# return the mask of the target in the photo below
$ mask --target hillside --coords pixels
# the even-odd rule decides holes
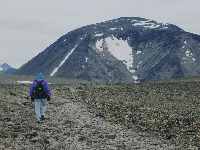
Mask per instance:
[[[123,17],[121,18],[107,21],[83,27],[70,32],[64,35],[38,55],[24,65],[19,69],[18,74],[33,75],[40,71],[44,72],[46,76],[57,77],[62,77],[70,79],[79,79],[93,81],[101,81],[113,83],[125,82],[128,83],[138,80],[149,80],[172,79],[191,76],[198,76],[200,71],[200,52],[200,36],[186,32],[182,29],[172,24],[164,24],[149,19],[134,17]]]

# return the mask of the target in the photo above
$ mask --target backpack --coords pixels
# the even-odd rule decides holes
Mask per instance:
[[[42,81],[37,81],[36,79],[36,86],[34,92],[34,97],[37,98],[46,98],[47,96],[43,83],[43,79]]]

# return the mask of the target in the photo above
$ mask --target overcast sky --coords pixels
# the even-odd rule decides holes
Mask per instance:
[[[120,17],[135,17],[133,16],[143,17],[155,20],[159,22],[175,24],[187,31],[200,34],[200,8],[199,10],[200,0],[0,0],[0,63],[6,62],[15,67],[19,67],[43,50],[61,36],[69,31],[85,25],[103,21]]]

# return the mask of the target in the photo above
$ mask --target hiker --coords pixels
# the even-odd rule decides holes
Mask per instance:
[[[47,105],[47,101],[50,101],[51,93],[49,88],[48,85],[47,81],[45,81],[44,76],[42,73],[38,73],[40,74],[37,74],[35,79],[32,84],[30,88],[30,96],[33,103],[34,101],[35,106],[35,110],[36,116],[38,123],[39,123],[45,119],[45,113]]]

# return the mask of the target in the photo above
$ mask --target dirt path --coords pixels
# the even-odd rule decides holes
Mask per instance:
[[[141,132],[137,132],[133,129],[124,129],[117,125],[113,125],[98,117],[88,111],[85,105],[75,100],[71,95],[67,97],[53,98],[49,104],[46,116],[46,120],[41,124],[37,124],[35,120],[34,115],[33,108],[31,107],[31,103],[24,99],[15,104],[14,103],[17,99],[12,102],[13,105],[6,106],[6,111],[8,107],[12,107],[12,112],[10,109],[6,114],[1,121],[1,125],[0,129],[1,133],[8,135],[4,137],[2,134],[0,137],[0,149],[53,149],[80,150],[134,150],[138,149],[145,150],[149,149],[155,150],[157,149],[162,150],[175,149],[173,146],[164,141],[156,139],[155,137],[152,137],[147,134]],[[1,102],[1,105],[7,105],[5,104]],[[2,109],[0,113],[4,112]]]
[[[58,99],[54,101],[54,105],[49,106],[48,116],[51,116],[49,122],[56,122],[58,125],[58,129],[62,131],[61,134],[62,134],[63,142],[61,142],[64,147],[69,147],[66,149],[93,149],[117,150],[122,149],[120,150],[151,149],[153,150],[158,149],[174,149],[173,145],[169,145],[165,142],[149,136],[148,134],[135,132],[134,129],[124,129],[117,125],[113,125],[106,121],[101,118],[97,117],[89,112],[88,113],[87,107],[83,104],[79,102],[74,99],[73,101],[71,97],[64,99]],[[59,118],[55,118],[52,116],[59,116]]]

